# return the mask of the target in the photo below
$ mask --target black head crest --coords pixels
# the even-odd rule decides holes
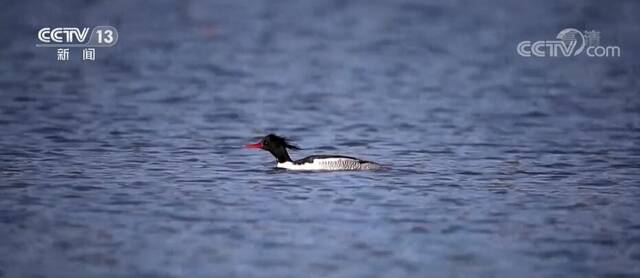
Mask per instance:
[[[285,137],[279,136],[274,134],[270,134],[266,136],[263,139],[264,142],[269,142],[266,144],[272,144],[281,145],[287,148],[292,149],[298,150],[301,149],[297,146],[290,143],[290,140]]]

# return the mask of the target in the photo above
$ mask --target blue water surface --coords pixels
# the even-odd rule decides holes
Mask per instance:
[[[640,1],[413,1],[192,1],[24,1],[3,3],[0,16],[0,277],[640,277],[640,38]],[[310,173],[275,170],[271,155],[240,147],[271,132],[291,137],[303,150],[292,152],[294,159],[313,154],[343,154],[373,160],[392,168],[386,171]],[[121,35],[115,48],[96,48],[96,61],[81,61],[80,49],[71,49],[71,62],[56,61],[56,48],[35,48],[39,27],[114,25]],[[520,57],[515,46],[522,40],[553,40],[561,29],[599,30],[602,45],[620,45],[623,57]]]

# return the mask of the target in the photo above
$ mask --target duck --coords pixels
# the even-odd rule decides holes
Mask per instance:
[[[259,142],[251,144],[245,144],[245,148],[262,150],[267,151],[276,159],[276,168],[301,171],[348,171],[371,170],[378,170],[383,167],[378,163],[349,156],[341,155],[313,155],[297,160],[292,160],[287,150],[290,149],[295,150],[299,150],[300,148],[290,143],[289,139],[273,134],[268,134],[262,138]]]

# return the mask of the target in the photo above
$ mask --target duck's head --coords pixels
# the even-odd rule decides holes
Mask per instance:
[[[288,161],[292,161],[288,154],[287,149],[299,149],[296,145],[291,145],[287,139],[283,137],[278,136],[274,134],[269,134],[261,139],[259,142],[252,144],[246,144],[245,147],[248,148],[260,149],[268,151],[276,158],[278,162],[282,163]]]

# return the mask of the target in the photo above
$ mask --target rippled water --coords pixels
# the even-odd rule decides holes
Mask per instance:
[[[24,2],[7,4],[0,14],[0,168],[0,276],[13,277],[372,277],[479,277],[620,277],[640,275],[640,119],[638,35],[640,6],[637,2],[557,1],[519,3],[451,1],[445,5],[418,1],[251,1],[241,2],[171,1],[128,2],[98,1]],[[242,145],[271,132],[291,137],[304,149],[291,154],[295,158],[323,152],[352,155],[390,165],[391,170],[375,172],[301,173],[275,170],[273,159],[266,153],[241,149]],[[116,48],[96,50],[96,62],[83,62],[76,56],[69,63],[55,62],[55,49],[34,48],[36,29],[46,26],[93,26],[103,24],[116,25],[121,35]],[[515,53],[518,41],[551,39],[565,27],[600,30],[603,44],[622,46],[623,58],[522,58]]]

